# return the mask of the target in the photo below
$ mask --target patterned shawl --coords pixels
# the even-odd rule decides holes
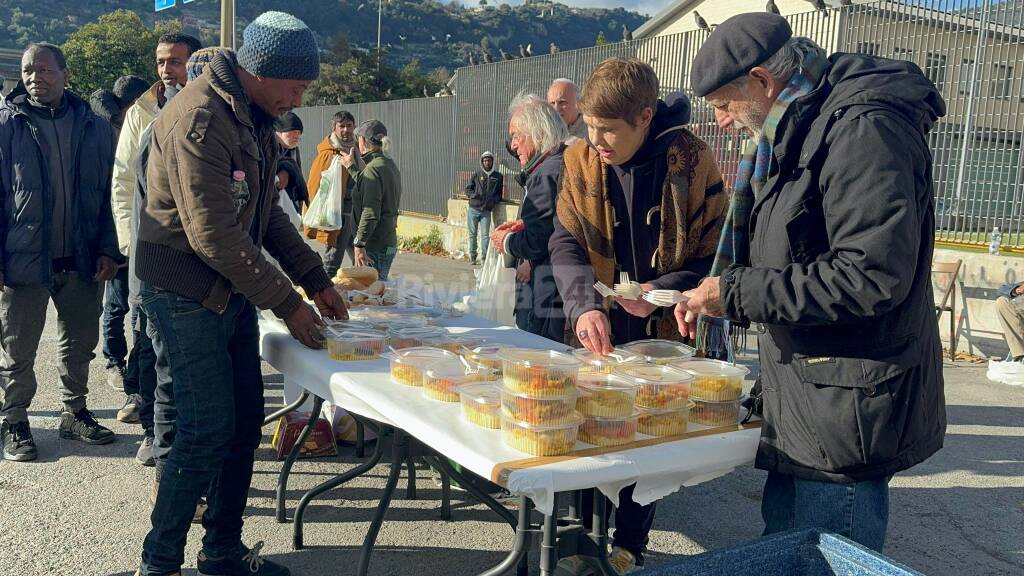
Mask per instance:
[[[773,144],[778,127],[790,105],[796,100],[812,92],[830,65],[822,53],[810,53],[805,56],[802,69],[793,75],[774,103],[767,116],[759,140],[747,140],[734,183],[732,195],[710,276],[717,277],[732,265],[750,266],[749,223],[755,199],[759,197],[773,161]],[[728,344],[728,322],[720,319],[702,317],[697,346],[709,356],[720,357],[731,356],[722,347]],[[718,334],[719,329],[726,334]]]

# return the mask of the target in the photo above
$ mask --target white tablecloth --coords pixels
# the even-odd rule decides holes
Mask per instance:
[[[530,458],[528,455],[505,446],[500,439],[500,431],[484,429],[462,420],[460,404],[439,402],[422,396],[422,390],[391,382],[388,361],[337,362],[330,359],[325,352],[307,349],[291,337],[279,321],[265,318],[260,320],[262,357],[293,382],[348,411],[400,428],[433,449],[477,474],[489,478],[495,467],[503,463]],[[634,499],[639,505],[653,502],[685,486],[694,485],[726,474],[739,465],[752,461],[758,444],[759,430],[750,429],[669,442],[652,446],[580,458],[513,471],[505,482],[510,491],[530,497],[538,509],[547,514],[553,513],[554,493],[594,487],[598,488],[616,504],[619,490],[635,482]],[[498,327],[479,317],[468,316],[447,320],[443,323],[452,333],[466,333],[486,338],[488,342],[535,348],[566,348],[541,337],[511,328]],[[590,447],[581,443],[578,448]]]

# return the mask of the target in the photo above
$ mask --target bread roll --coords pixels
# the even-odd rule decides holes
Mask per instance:
[[[365,286],[369,286],[378,280],[379,276],[377,270],[371,267],[365,266],[358,267],[354,267],[342,268],[338,273],[341,278],[348,278],[357,280]]]
[[[335,287],[340,290],[366,290],[368,287],[358,280],[353,278],[342,278],[335,281]]]
[[[366,292],[374,296],[380,296],[384,293],[385,289],[385,285],[382,281],[377,281],[373,282],[367,289],[366,287]]]

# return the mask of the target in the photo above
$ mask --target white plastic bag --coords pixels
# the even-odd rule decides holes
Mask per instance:
[[[515,279],[515,270],[504,266],[502,257],[496,253],[492,245],[488,244],[487,254],[479,275],[476,290],[469,300],[469,307],[472,314],[488,319],[500,325],[515,326],[514,313],[516,284]]]
[[[1024,363],[1008,360],[1004,361],[990,360],[986,376],[991,381],[1009,385],[1024,386]]]
[[[302,219],[302,223],[307,227],[323,231],[330,231],[341,230],[343,223],[344,190],[340,158],[336,157],[330,166],[322,172],[317,194],[311,203]]]

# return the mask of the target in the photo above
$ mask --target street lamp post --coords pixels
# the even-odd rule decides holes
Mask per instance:
[[[382,45],[381,41],[382,35],[382,22],[383,0],[378,0],[378,17],[377,40],[377,72],[379,73],[381,65],[381,55]]]
[[[235,29],[235,0],[221,0],[221,17],[220,30],[221,46],[234,50],[236,38]]]

